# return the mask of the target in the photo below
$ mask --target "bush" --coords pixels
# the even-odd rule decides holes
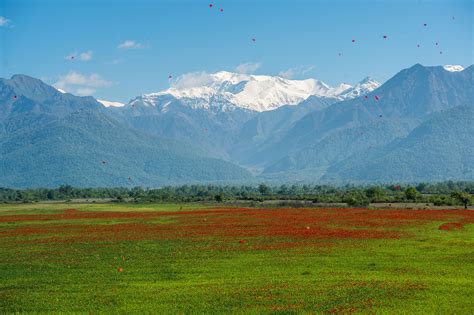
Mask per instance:
[[[408,200],[412,201],[416,201],[419,197],[419,192],[415,189],[417,188],[411,187],[407,187],[407,189],[405,191],[405,198]]]
[[[358,207],[364,207],[368,206],[370,202],[366,195],[360,191],[351,191],[344,195],[344,196],[342,201],[347,203],[349,206]]]
[[[214,198],[216,202],[223,202],[224,198],[224,197],[223,193],[222,193],[215,195]]]

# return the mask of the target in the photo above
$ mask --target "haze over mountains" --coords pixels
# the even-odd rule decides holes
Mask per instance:
[[[317,183],[378,182],[410,182],[455,179],[474,180],[474,97],[473,66],[463,69],[456,66],[425,67],[418,64],[401,71],[382,85],[368,78],[353,86],[342,84],[333,88],[318,79],[291,80],[278,77],[220,72],[213,74],[202,73],[176,82],[170,89],[137,97],[123,106],[105,101],[63,93],[37,79],[22,75],[0,80],[0,186],[13,187],[55,186],[62,184],[81,186],[157,186],[167,184],[195,183],[308,182]]]

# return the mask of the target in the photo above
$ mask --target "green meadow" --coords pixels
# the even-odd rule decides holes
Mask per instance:
[[[342,208],[282,209],[225,208],[199,204],[45,204],[0,205],[0,313],[213,313],[302,313],[439,314],[473,314],[474,308],[474,212],[469,210],[423,210]]]

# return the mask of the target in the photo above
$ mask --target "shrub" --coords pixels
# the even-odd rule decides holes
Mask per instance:
[[[370,201],[369,200],[365,194],[364,194],[360,191],[351,191],[347,193],[346,193],[343,198],[343,202],[345,202],[350,206],[359,207],[363,207],[368,206]]]

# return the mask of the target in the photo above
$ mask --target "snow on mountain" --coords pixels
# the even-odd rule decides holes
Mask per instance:
[[[354,86],[349,88],[344,91],[343,91],[338,95],[343,99],[350,99],[362,96],[378,88],[381,84],[378,82],[374,80],[369,77],[366,77],[361,81]]]
[[[120,102],[116,102],[103,100],[97,99],[98,102],[102,104],[106,107],[121,107],[125,106],[125,104]]]
[[[462,66],[458,65],[444,65],[443,68],[448,71],[453,72],[457,72],[462,71],[465,69]]]
[[[378,82],[368,79],[359,83],[354,87],[344,83],[336,87],[331,87],[323,82],[315,79],[295,80],[286,79],[278,76],[250,75],[223,71],[212,74],[200,73],[183,75],[168,89],[160,92],[143,95],[131,101],[130,106],[140,103],[147,107],[151,106],[165,108],[174,100],[178,100],[182,103],[194,108],[218,109],[223,110],[236,107],[259,112],[272,110],[285,105],[296,105],[311,96],[336,98],[341,100],[358,96],[371,91],[379,86]]]

